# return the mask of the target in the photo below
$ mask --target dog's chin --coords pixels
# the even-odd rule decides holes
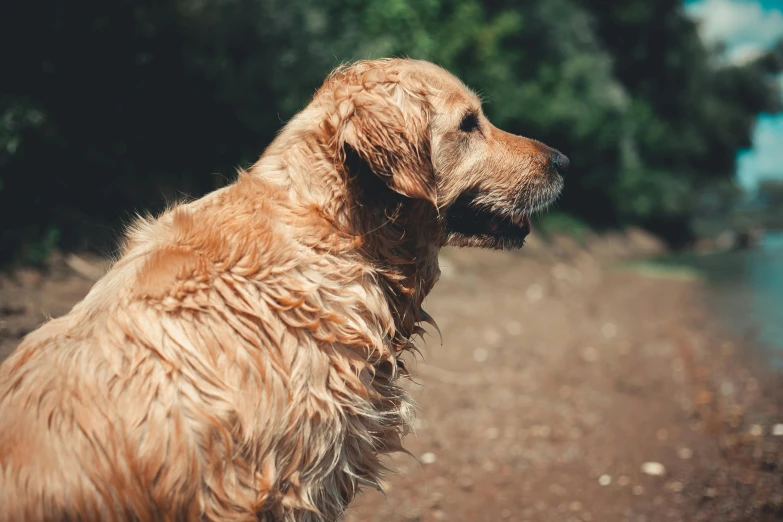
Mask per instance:
[[[458,201],[449,208],[446,224],[447,240],[446,244],[450,246],[467,247],[476,247],[498,249],[511,249],[523,247],[526,236],[530,233],[531,228],[528,214],[520,210],[504,212],[496,212],[471,206],[469,201]]]
[[[471,192],[464,193],[449,208],[446,221],[446,246],[473,247],[508,250],[521,248],[525,244],[525,239],[531,231],[530,214],[545,208],[555,200],[560,191],[562,184],[551,187],[544,193],[539,193],[534,201],[526,201],[524,205],[502,204],[489,205],[481,195]]]

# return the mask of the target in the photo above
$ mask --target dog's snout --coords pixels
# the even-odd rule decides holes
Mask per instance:
[[[568,157],[558,151],[554,151],[551,156],[551,160],[556,169],[561,175],[565,175],[570,165],[570,161]]]

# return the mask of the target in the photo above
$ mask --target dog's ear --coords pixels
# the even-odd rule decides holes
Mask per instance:
[[[437,193],[432,166],[429,133],[429,103],[421,96],[414,96],[403,89],[397,81],[377,81],[379,78],[367,79],[372,73],[360,78],[355,77],[349,82],[343,82],[334,89],[335,113],[330,120],[333,143],[339,162],[344,166],[347,149],[352,149],[390,189],[410,198],[427,200],[437,207]]]

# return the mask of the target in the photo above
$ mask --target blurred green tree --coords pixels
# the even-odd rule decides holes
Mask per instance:
[[[783,68],[782,55],[773,53],[745,66],[724,66],[705,48],[678,0],[255,0],[97,1],[40,0],[34,3],[6,3],[0,6],[0,45],[4,74],[0,102],[0,259],[24,256],[24,245],[57,238],[63,247],[99,246],[105,249],[122,221],[137,209],[156,209],[183,194],[197,196],[224,182],[235,166],[244,166],[255,160],[285,121],[302,108],[328,72],[342,61],[400,55],[432,60],[449,69],[482,94],[490,119],[506,130],[542,140],[570,155],[574,169],[558,207],[601,228],[639,223],[677,244],[686,241],[695,207],[692,195],[732,179],[737,149],[748,146],[756,113],[779,111],[780,94],[770,78]]]
[[[765,205],[779,211],[783,211],[783,180],[780,180],[771,178],[763,180],[759,184],[758,191],[759,200]]]

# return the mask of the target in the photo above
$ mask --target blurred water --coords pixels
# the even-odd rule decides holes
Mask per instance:
[[[709,255],[680,257],[675,261],[679,264],[686,264],[700,271],[708,282],[708,305],[740,336],[749,338],[765,351],[769,364],[783,371],[783,232],[771,232],[764,235],[759,249]]]

